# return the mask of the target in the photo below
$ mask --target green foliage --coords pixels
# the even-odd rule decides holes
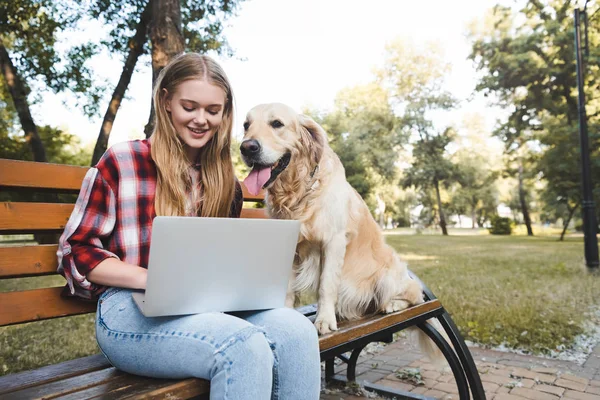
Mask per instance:
[[[181,0],[181,13],[183,28],[183,33],[186,50],[203,53],[211,51],[232,56],[234,52],[228,44],[223,34],[223,23],[226,19],[235,14],[239,5],[244,0]],[[125,55],[128,51],[128,42],[133,35],[137,24],[143,11],[147,5],[149,0],[92,0],[88,13],[93,19],[101,19],[105,25],[111,27],[109,39],[103,41],[103,45],[111,50]]]
[[[491,228],[488,229],[491,235],[511,235],[513,227],[513,221],[509,218],[505,217],[501,217],[496,215],[491,217]]]
[[[375,82],[341,90],[336,96],[334,111],[327,113],[311,110],[304,111],[322,126],[328,134],[329,142],[332,148],[340,158],[345,169],[347,180],[359,193],[364,199],[368,199],[378,185],[393,181],[397,172],[395,163],[398,158],[398,150],[401,145],[406,142],[406,135],[400,128],[400,121],[393,113],[387,92]]]
[[[91,147],[83,148],[78,137],[50,126],[38,126],[38,131],[46,150],[48,162],[62,164],[88,166],[91,159]],[[0,158],[33,161],[30,149],[23,136],[11,134],[5,130],[0,130]]]
[[[20,76],[27,84],[36,86],[43,82],[42,90],[49,89],[54,92],[71,91],[83,104],[83,109],[90,115],[97,113],[99,100],[103,90],[101,86],[95,84],[92,71],[88,64],[89,58],[98,50],[94,43],[80,43],[73,41],[74,45],[65,48],[64,43],[58,44],[58,35],[67,32],[72,33],[85,10],[81,2],[74,0],[66,0],[59,2],[48,0],[12,0],[0,2],[0,39],[9,52]]]
[[[552,0],[539,1],[529,0],[517,12],[509,7],[497,6],[490,10],[482,26],[471,28],[471,37],[473,45],[471,58],[483,73],[476,89],[495,99],[496,103],[509,111],[509,117],[498,126],[495,134],[504,141],[508,158],[507,171],[514,177],[518,163],[524,166],[524,182],[526,186],[543,178],[545,184],[541,197],[544,202],[544,213],[547,218],[564,220],[581,201],[579,134],[578,129],[577,86],[575,62],[573,11],[577,2]],[[600,168],[599,154],[600,140],[597,131],[600,113],[600,25],[591,20],[588,27],[589,53],[585,63],[584,75],[592,165],[592,176],[598,175]],[[595,196],[600,195],[600,182],[595,180]],[[593,15],[596,10],[588,9],[588,14]]]
[[[452,162],[447,151],[447,147],[455,139],[455,132],[452,128],[448,128],[437,135],[425,135],[418,140],[413,145],[413,161],[410,168],[405,171],[405,175],[402,181],[403,187],[431,188],[438,183],[444,183],[448,186],[453,181],[458,180],[458,169]]]

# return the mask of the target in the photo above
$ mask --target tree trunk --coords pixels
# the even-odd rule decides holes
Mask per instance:
[[[150,26],[150,36],[152,49],[151,53],[152,57],[152,87],[153,87],[160,71],[167,65],[170,60],[184,51],[184,42],[181,15],[181,5],[179,0],[150,0],[153,2],[152,11],[152,18]],[[154,128],[154,117],[155,111],[151,103],[151,110],[148,122],[144,130],[147,137],[150,137]]]
[[[564,224],[563,225],[563,229],[559,240],[563,242],[566,231],[574,213],[578,207],[578,205],[576,205],[576,206],[569,210],[569,214],[568,218]]]
[[[440,226],[442,230],[443,235],[448,235],[444,213],[443,212],[441,199],[439,187],[439,183],[436,178],[434,182],[435,187],[438,206],[440,223]]]
[[[472,229],[475,229],[476,219],[476,210],[475,206],[472,206],[471,212],[472,222]]]
[[[147,35],[147,30],[151,15],[151,8],[152,0],[149,1],[141,15],[134,36],[130,39],[128,44],[129,50],[119,81],[114,91],[110,102],[105,114],[94,150],[91,166],[96,165],[107,148],[109,138],[116,115],[129,84],[137,62],[138,58],[142,54]]]
[[[31,114],[27,99],[27,89],[24,82],[20,78],[16,69],[0,37],[0,67],[11,96],[21,124],[24,132],[25,137],[31,148],[34,161],[41,162],[47,162],[45,149],[39,135]]]
[[[530,216],[529,215],[528,208],[525,196],[525,192],[523,182],[523,168],[521,163],[519,161],[518,181],[519,179],[519,196],[522,214],[523,214],[524,222],[527,228],[528,236],[534,236],[531,224]]]

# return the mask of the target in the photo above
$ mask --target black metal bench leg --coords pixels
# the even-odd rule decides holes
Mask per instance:
[[[325,361],[325,380],[326,382],[330,382],[333,378],[335,373],[334,369],[335,361],[335,357]]]
[[[442,352],[449,364],[454,375],[459,393],[460,400],[469,400],[470,398],[469,389],[466,377],[459,359],[450,345],[436,329],[431,325],[427,323],[417,325],[418,327],[430,337]]]
[[[356,366],[359,355],[366,346],[362,346],[354,349],[348,361],[347,370],[347,378],[349,382],[354,382],[356,379]]]
[[[466,345],[458,329],[446,311],[442,316],[438,317],[440,323],[446,332],[451,341],[462,364],[474,399],[485,399],[485,393],[477,368],[469,350]]]

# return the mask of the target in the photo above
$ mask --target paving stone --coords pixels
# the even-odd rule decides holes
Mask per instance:
[[[421,376],[424,378],[427,378],[437,380],[441,375],[439,372],[435,371],[430,371],[426,370],[421,372]]]
[[[387,372],[383,373],[371,371],[356,376],[357,383],[358,382],[366,381],[374,383],[384,378],[387,374]]]
[[[482,374],[484,375],[480,375],[482,382],[487,382],[494,383],[500,385],[501,385],[509,384],[516,381],[516,379],[511,377],[492,374]]]
[[[531,364],[531,362],[522,361],[508,360],[501,360],[500,359],[499,364],[516,367],[524,368],[528,368]]]
[[[412,390],[415,386],[407,384],[397,380],[381,379],[383,380],[378,381],[377,384],[396,389],[408,392]]]
[[[490,369],[489,372],[490,373],[494,375],[509,377],[511,376],[510,368],[509,370],[506,366],[502,366],[502,367],[494,369]]]
[[[499,393],[495,395],[494,400],[520,400],[527,399],[521,396],[509,394]]]
[[[488,393],[495,393],[498,389],[501,386],[495,383],[486,382],[482,382],[483,387],[485,392]]]
[[[526,388],[520,388],[518,387],[511,390],[510,394],[521,396],[527,399],[534,400],[554,400],[559,399],[559,396],[530,389]]]
[[[545,383],[552,383],[556,380],[556,376],[548,374],[540,373],[536,372],[523,368],[512,368],[511,374],[516,377],[526,378]]]
[[[536,385],[533,389],[543,392],[553,394],[558,396],[562,396],[564,394],[565,390],[566,389],[559,387],[542,384],[540,385]]]
[[[595,395],[600,395],[600,387],[590,386],[588,386],[585,391],[586,393],[597,394]]]
[[[440,399],[446,397],[447,393],[437,390],[431,390],[431,389],[423,393],[424,396],[435,397],[433,398]]]
[[[446,383],[455,381],[454,376],[446,374],[442,374],[444,375],[440,375],[437,379],[437,381]]]
[[[541,367],[536,367],[531,369],[532,371],[542,373],[548,374],[552,374],[554,375],[558,373],[559,372],[558,369],[553,368]]]
[[[575,382],[570,380],[562,379],[563,378],[556,380],[554,383],[555,386],[558,386],[573,390],[582,392],[586,389],[586,385],[582,384],[583,383]]]
[[[504,386],[501,386],[497,389],[496,393],[509,393],[511,389],[508,387]]]
[[[537,381],[529,379],[521,379],[519,383],[520,383],[520,386],[518,387],[532,388],[534,387],[537,382]]]
[[[418,394],[423,394],[427,392],[430,389],[422,386],[417,386],[419,387],[416,387],[410,392]]]
[[[458,390],[457,386],[452,384],[446,383],[439,383],[432,388],[435,390],[437,390],[453,394],[458,394]]]
[[[582,400],[600,400],[600,396],[598,395],[586,393],[578,392],[580,391],[567,390],[564,395],[563,399]]]
[[[584,384],[585,385],[589,384],[589,380],[587,379],[576,376],[569,373],[565,373],[560,375],[560,378]]]

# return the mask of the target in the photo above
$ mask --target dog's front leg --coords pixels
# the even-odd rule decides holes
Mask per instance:
[[[337,330],[337,325],[335,311],[340,283],[343,264],[346,248],[346,238],[344,233],[335,235],[323,248],[322,259],[322,269],[320,278],[318,308],[315,323],[316,328],[320,334],[325,334]]]

